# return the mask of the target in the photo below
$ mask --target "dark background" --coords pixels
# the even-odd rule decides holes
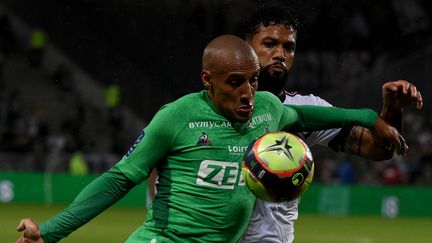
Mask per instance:
[[[0,29],[2,53],[0,60],[0,153],[0,170],[46,170],[67,171],[73,154],[82,151],[91,172],[100,173],[116,163],[126,152],[145,125],[162,105],[188,93],[201,90],[200,74],[202,50],[209,41],[220,34],[237,34],[241,22],[260,1],[248,0],[109,1],[97,0],[60,1],[0,0],[0,7],[4,7],[11,16],[25,23],[32,35],[40,29],[45,33],[50,47],[54,46],[75,64],[67,66],[76,74],[55,76],[52,69],[63,62],[47,55],[42,60],[43,65],[33,65],[34,57],[50,51],[34,49],[28,44],[30,37],[20,34],[21,47],[13,51],[8,50],[5,26]],[[317,166],[315,181],[329,183],[432,184],[432,110],[431,106],[432,48],[432,4],[427,0],[350,0],[295,0],[282,2],[299,12],[303,25],[298,31],[296,59],[289,77],[288,90],[318,95],[337,106],[348,107],[369,107],[379,112],[382,106],[381,86],[387,81],[405,79],[416,85],[423,93],[424,107],[420,113],[411,105],[404,110],[404,136],[410,146],[408,157],[395,156],[392,160],[376,163],[358,157],[330,151],[316,146],[312,148]],[[120,86],[121,104],[113,110],[105,104],[103,90],[113,83]],[[82,70],[98,84],[100,88],[90,85]],[[24,33],[15,28],[14,33]]]
[[[201,54],[207,42],[219,34],[237,32],[240,21],[248,14],[248,9],[261,1],[179,1],[140,1],[66,0],[62,1],[2,0],[3,4],[22,18],[33,27],[43,28],[48,34],[50,40],[74,61],[91,74],[101,83],[108,83],[115,79],[119,81],[123,94],[123,102],[134,109],[147,121],[161,105],[191,91],[197,91],[201,89],[199,78]],[[429,45],[431,34],[430,14],[432,11],[430,1],[420,0],[414,2],[426,13],[426,17],[415,18],[417,28],[401,24],[400,15],[395,9],[396,3],[405,1],[360,1],[314,0],[310,1],[283,1],[297,11],[305,24],[299,32],[297,57],[308,51],[341,53],[347,50],[361,51],[366,50],[372,57],[368,65],[373,65],[376,57],[383,53],[391,53],[392,58],[403,58]],[[289,88],[333,98],[327,92],[343,89],[346,84],[342,77],[338,82],[317,81],[309,84],[301,83],[299,75],[292,78]],[[377,98],[376,103],[364,104],[376,108],[380,108],[379,87],[385,80],[376,80],[373,88]],[[366,20],[367,34],[364,34],[355,19],[357,12]],[[361,105],[362,99],[357,100],[359,104],[349,102],[344,99],[339,104],[354,106]],[[395,73],[395,78],[409,78],[403,73]],[[294,67],[294,71],[303,65],[299,60]],[[411,80],[414,84],[423,80]],[[342,67],[350,64],[337,63]]]

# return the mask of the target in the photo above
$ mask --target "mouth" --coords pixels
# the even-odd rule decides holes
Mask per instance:
[[[242,117],[250,117],[252,114],[254,107],[253,105],[243,105],[238,107],[236,112],[238,112],[236,113]]]
[[[285,67],[284,63],[274,63],[276,64],[272,64],[270,67],[270,69],[276,72],[287,72],[286,65]]]

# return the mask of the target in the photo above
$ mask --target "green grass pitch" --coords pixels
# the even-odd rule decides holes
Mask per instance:
[[[295,238],[294,243],[425,243],[432,242],[432,218],[390,218],[366,216],[351,216],[343,217],[301,214],[301,212],[295,228]]]
[[[143,208],[128,208],[119,206],[113,207],[104,212],[89,223],[71,234],[60,242],[71,243],[119,242],[124,242],[130,233],[134,231],[138,226],[142,224],[145,218],[146,210]],[[20,235],[15,229],[21,218],[29,217],[39,222],[41,222],[53,216],[58,212],[62,210],[64,206],[23,205],[0,204],[0,242],[14,242]]]
[[[404,218],[390,219],[378,217],[368,217],[364,216],[352,217],[335,217],[318,215],[300,214],[299,220],[296,224],[296,234],[295,243],[425,243],[432,242],[432,219],[428,218]],[[111,208],[93,220],[88,224],[78,230],[61,242],[69,242],[90,243],[99,242],[124,242],[128,235],[142,223],[145,217],[145,209],[141,208],[128,208],[119,206]],[[15,230],[20,218],[27,217],[31,217],[39,222],[49,218],[64,207],[62,206],[52,206],[5,204],[0,204],[0,242],[14,242],[20,235]]]

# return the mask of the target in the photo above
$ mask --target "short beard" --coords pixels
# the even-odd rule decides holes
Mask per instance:
[[[264,68],[263,67],[259,75],[258,91],[259,90],[264,91],[268,91],[278,96],[281,94],[287,82],[288,76],[288,72],[281,73],[280,75],[272,75],[269,70],[270,66],[268,66]]]

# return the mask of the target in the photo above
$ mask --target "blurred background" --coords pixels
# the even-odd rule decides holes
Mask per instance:
[[[240,22],[259,1],[249,0],[177,0],[144,1],[68,0],[58,1],[0,0],[0,201],[7,202],[27,201],[64,202],[71,199],[57,198],[46,175],[56,173],[83,177],[96,175],[109,168],[118,161],[139,134],[141,130],[162,105],[188,93],[201,90],[200,73],[202,52],[206,44],[215,36],[226,33],[238,34]],[[431,198],[432,173],[431,81],[432,73],[432,3],[426,0],[392,0],[370,1],[314,0],[304,1],[283,1],[298,12],[303,21],[303,28],[299,30],[295,63],[289,78],[288,89],[321,96],[336,106],[353,107],[369,107],[379,112],[382,104],[381,86],[387,81],[405,79],[416,85],[423,95],[424,109],[418,112],[414,106],[404,110],[404,135],[410,148],[407,158],[398,157],[378,163],[320,148],[313,148],[317,169],[314,180],[317,189],[311,189],[310,197],[322,198],[318,206],[314,204],[304,206],[304,210],[325,212],[335,214],[364,213],[397,215],[414,213],[404,211],[403,197],[409,198],[413,190],[404,191],[406,187],[425,189]],[[403,189],[377,195],[373,211],[356,211],[350,203],[348,193],[355,193],[356,186],[399,186]],[[24,175],[22,181],[31,177],[45,185],[39,191],[46,196],[40,199],[20,197],[17,175]],[[325,185],[353,185],[330,190]],[[368,189],[359,193],[368,194]]]

